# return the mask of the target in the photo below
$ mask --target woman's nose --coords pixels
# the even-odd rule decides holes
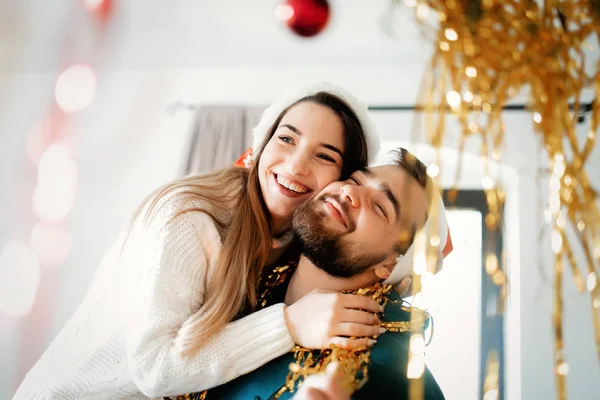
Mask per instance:
[[[291,175],[304,176],[308,175],[310,172],[310,164],[308,155],[304,151],[298,150],[288,158],[287,163],[288,170]]]

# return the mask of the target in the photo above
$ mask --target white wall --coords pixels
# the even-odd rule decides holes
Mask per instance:
[[[486,273],[482,268],[482,239],[483,233],[482,224],[484,216],[478,210],[460,209],[448,209],[446,215],[452,238],[453,250],[444,260],[444,268],[437,274],[422,280],[422,291],[419,299],[426,308],[433,321],[429,338],[431,342],[425,350],[425,361],[447,399],[480,400],[481,341],[481,306],[482,274]],[[460,373],[455,369],[457,359],[461,360]],[[412,304],[418,306],[412,298]]]
[[[337,19],[325,36],[312,42],[299,41],[274,24],[269,13],[274,2],[202,2],[182,0],[167,3],[155,1],[122,1],[102,41],[93,41],[95,33],[72,2],[65,0],[46,5],[32,0],[0,7],[0,16],[5,10],[13,14],[1,28],[4,37],[16,39],[1,41],[0,71],[0,248],[13,237],[27,242],[34,219],[30,198],[35,184],[35,169],[24,156],[27,139],[52,106],[52,89],[59,70],[67,63],[90,59],[98,68],[98,90],[94,102],[82,113],[68,120],[64,128],[75,147],[79,174],[77,199],[66,223],[73,237],[72,251],[62,267],[43,271],[38,303],[31,316],[19,319],[0,318],[0,352],[3,356],[0,372],[0,399],[9,396],[26,371],[67,320],[83,296],[97,263],[139,200],[154,187],[178,175],[181,167],[191,115],[184,110],[170,117],[165,109],[176,100],[196,103],[267,104],[286,87],[317,79],[331,80],[343,85],[370,104],[413,104],[428,51],[412,28],[402,28],[407,42],[393,42],[382,36],[377,22],[388,2],[334,1]],[[536,184],[537,162],[544,163],[531,129],[531,117],[524,113],[506,113],[506,147],[502,171],[507,192],[507,236],[512,280],[511,305],[507,315],[509,399],[547,399],[556,397],[552,368],[552,287],[551,260],[547,243],[538,243],[538,229],[543,220]],[[565,282],[566,347],[570,369],[568,381],[569,399],[593,399],[600,390],[600,367],[595,354],[588,296],[577,295],[568,278]],[[410,113],[378,113],[376,119],[384,140],[405,144],[411,140],[412,119]],[[472,155],[464,165],[462,187],[476,187],[481,177],[481,159]],[[593,182],[600,186],[600,161],[596,150],[590,161]],[[442,177],[447,185],[457,164],[450,151]],[[456,130],[449,124],[448,148],[455,147]],[[477,155],[478,143],[473,140],[466,152]],[[425,147],[417,151],[427,161],[431,156]],[[73,37],[73,31],[82,34],[80,42]],[[401,27],[411,26],[408,19]]]

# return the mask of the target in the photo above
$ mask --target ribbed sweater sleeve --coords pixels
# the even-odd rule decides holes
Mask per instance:
[[[207,214],[199,212],[189,212],[176,216],[180,209],[173,204],[167,203],[160,206],[157,212],[144,223],[141,218],[135,223],[123,249],[122,256],[124,290],[126,294],[123,309],[126,351],[130,372],[136,385],[145,395],[153,398],[200,391],[220,385],[257,368],[291,350],[294,345],[286,326],[283,304],[277,304],[230,323],[220,332],[213,337],[192,357],[184,358],[180,355],[179,336],[182,326],[200,310],[204,300],[206,285],[220,249],[220,238],[214,222]]]

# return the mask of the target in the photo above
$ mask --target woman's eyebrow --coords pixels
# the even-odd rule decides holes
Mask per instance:
[[[330,144],[321,142],[319,145],[337,153],[343,158],[343,154],[341,150],[334,146]],[[283,124],[278,127],[284,127],[290,130],[295,133],[299,136],[302,136],[302,132],[299,129],[292,125],[288,124]]]
[[[343,154],[342,154],[341,150],[334,146],[330,144],[324,143],[320,143],[320,146],[322,146],[328,149],[337,153],[343,158]]]

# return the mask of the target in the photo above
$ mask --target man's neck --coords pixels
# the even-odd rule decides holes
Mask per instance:
[[[297,268],[290,281],[285,298],[285,304],[291,304],[298,300],[305,295],[316,289],[327,291],[352,291],[375,283],[377,279],[373,272],[369,270],[359,275],[349,278],[339,278],[331,276],[313,264],[309,259],[302,255],[299,260]]]

